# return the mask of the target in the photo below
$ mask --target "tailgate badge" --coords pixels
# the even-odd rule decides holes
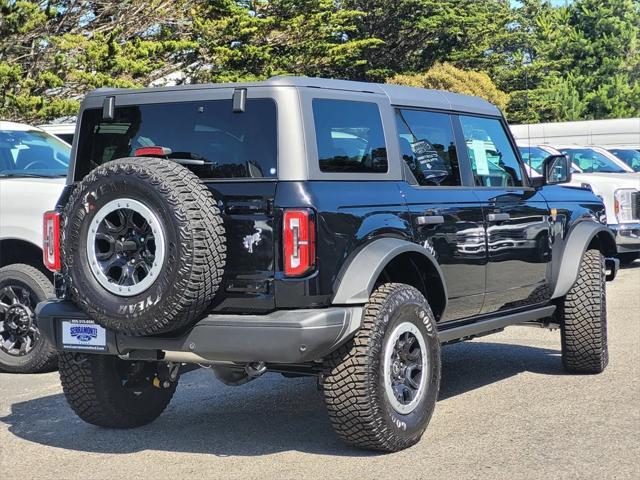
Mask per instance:
[[[243,246],[249,253],[253,253],[254,247],[259,245],[261,241],[261,237],[262,229],[256,227],[256,233],[250,235],[246,235],[243,240]]]

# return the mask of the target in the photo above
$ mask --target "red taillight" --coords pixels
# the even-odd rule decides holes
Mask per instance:
[[[43,260],[46,267],[50,270],[56,272],[60,270],[61,266],[60,241],[60,213],[56,211],[49,211],[44,213],[43,222]]]
[[[133,156],[145,156],[160,157],[164,157],[172,153],[172,151],[170,148],[159,146],[153,146],[149,147],[144,147],[136,149]]]
[[[315,264],[316,256],[315,246],[316,242],[314,217],[311,209],[292,209],[284,211],[283,239],[284,237],[284,272],[286,276],[301,276],[307,273],[314,268]]]

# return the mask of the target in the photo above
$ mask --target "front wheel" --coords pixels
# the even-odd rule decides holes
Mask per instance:
[[[371,296],[365,310],[362,327],[351,340],[334,352],[325,362],[323,387],[326,404],[333,427],[342,439],[357,447],[389,452],[402,450],[418,442],[426,428],[434,410],[439,389],[441,365],[440,358],[440,345],[432,312],[425,298],[416,288],[403,284],[388,283],[380,286]]]
[[[561,328],[562,360],[566,371],[574,373],[600,373],[605,369],[608,363],[607,325],[606,312],[605,266],[604,259],[600,251],[592,249],[586,251],[582,259],[577,280],[562,302],[559,311]]]
[[[112,355],[61,353],[59,360],[59,370],[62,386],[67,400],[73,410],[82,420],[95,425],[112,428],[132,428],[148,424],[157,418],[169,404],[177,386],[177,370],[172,371],[167,364],[158,362],[126,361]]]

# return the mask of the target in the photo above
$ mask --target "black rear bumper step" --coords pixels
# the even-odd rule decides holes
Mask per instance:
[[[85,350],[89,353],[141,356],[150,359],[172,359],[197,363],[234,362],[302,363],[320,359],[334,349],[359,327],[362,315],[362,306],[336,307],[322,309],[282,310],[263,315],[237,315],[219,314],[211,315],[200,321],[187,333],[175,337],[159,336],[137,337],[106,330],[106,347],[105,351]],[[70,350],[62,345],[61,320],[89,320],[88,316],[69,301],[50,301],[40,303],[37,308],[38,324],[41,331],[60,351]],[[73,351],[86,351],[81,348],[73,348]]]

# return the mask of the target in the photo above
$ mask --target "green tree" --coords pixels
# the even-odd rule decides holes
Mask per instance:
[[[200,47],[193,52],[192,73],[200,81],[229,81],[261,79],[280,74],[288,74],[348,78],[360,77],[367,64],[364,53],[380,44],[379,40],[368,37],[356,37],[355,22],[365,14],[359,11],[341,8],[332,0],[302,0],[242,1],[223,0],[206,2],[193,12],[193,39]]]
[[[388,83],[404,85],[425,88],[445,90],[465,94],[478,96],[487,100],[501,108],[505,108],[507,104],[509,96],[498,89],[487,74],[483,72],[469,71],[457,68],[450,64],[446,63],[443,64],[437,63],[426,72],[419,74],[400,74],[395,76],[388,80]]]
[[[508,45],[509,26],[514,19],[509,0],[345,0],[340,3],[346,8],[362,11],[367,14],[357,20],[359,38],[376,38],[384,42],[381,48],[365,52],[368,67],[365,78],[380,81],[397,73],[424,71],[437,62],[448,61],[460,67],[470,69],[485,69],[496,62],[500,62],[504,45]]]
[[[631,0],[577,0],[566,6],[555,8],[539,0],[527,0],[519,10],[517,27],[523,34],[523,40],[514,55],[529,59],[520,66],[504,64],[494,69],[494,76],[499,86],[512,93],[508,113],[511,121],[534,122],[640,116],[640,4]],[[510,85],[517,86],[512,91]]]
[[[62,115],[76,114],[81,96],[91,89],[104,86],[139,87],[180,67],[185,51],[195,47],[185,36],[184,12],[187,0],[160,0],[82,1],[28,1],[0,0],[0,117],[28,121],[42,121]]]

